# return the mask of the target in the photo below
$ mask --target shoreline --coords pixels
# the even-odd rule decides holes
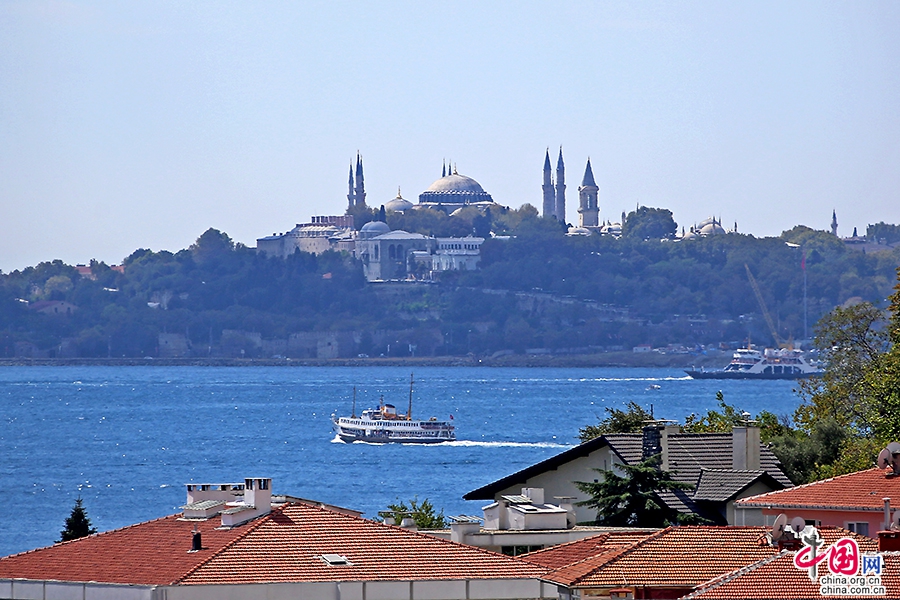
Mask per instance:
[[[720,368],[727,364],[729,354],[722,352],[705,355],[616,352],[584,355],[514,354],[495,357],[459,356],[394,358],[390,357],[318,359],[307,358],[301,359],[205,358],[71,358],[34,359],[30,358],[0,358],[0,367],[21,366],[138,366],[247,367],[385,367],[389,366],[424,367],[492,367],[565,368],[670,368],[686,369],[694,366]]]

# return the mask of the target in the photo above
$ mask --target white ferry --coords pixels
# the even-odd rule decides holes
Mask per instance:
[[[412,403],[412,386],[413,382],[411,376],[409,408],[406,414],[398,414],[395,405],[385,404],[382,396],[377,409],[365,409],[358,418],[355,413],[355,387],[354,394],[353,411],[351,417],[339,417],[332,415],[334,431],[341,440],[348,443],[356,441],[375,443],[438,443],[456,440],[455,428],[451,421],[438,421],[434,416],[425,421],[411,419]]]
[[[763,353],[755,349],[741,348],[736,350],[730,363],[722,370],[714,370],[710,371],[693,369],[684,371],[692,378],[701,379],[797,379],[821,375],[823,371],[808,361],[802,351],[793,349],[777,349],[767,348]]]

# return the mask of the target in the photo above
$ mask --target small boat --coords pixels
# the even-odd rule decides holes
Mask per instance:
[[[355,413],[356,401],[356,390],[354,386],[353,409],[351,417],[339,417],[332,415],[333,430],[341,440],[348,443],[356,441],[375,443],[438,443],[456,440],[455,428],[451,421],[439,421],[434,417],[424,421],[411,419],[413,379],[411,375],[410,382],[409,407],[406,414],[398,414],[395,405],[385,403],[382,396],[377,409],[365,409],[358,418]]]
[[[762,353],[758,350],[749,348],[741,348],[736,350],[730,363],[724,369],[711,371],[692,369],[684,372],[692,378],[698,379],[798,379],[821,375],[823,371],[808,361],[802,351],[788,348],[782,349],[767,348]]]

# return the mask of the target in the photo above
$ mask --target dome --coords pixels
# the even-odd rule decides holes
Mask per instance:
[[[713,222],[705,225],[700,228],[699,233],[702,236],[708,236],[725,234],[726,232],[723,227],[717,223]]]
[[[425,192],[463,192],[483,194],[484,190],[478,182],[471,178],[466,176],[455,173],[443,177],[434,182]]]
[[[385,223],[381,221],[372,221],[367,223],[360,229],[359,236],[360,238],[365,239],[373,238],[390,232],[390,227]]]
[[[385,203],[385,212],[403,212],[413,207],[413,203],[405,199],[403,199],[398,189],[398,195],[393,199]]]
[[[493,199],[482,187],[478,182],[471,178],[454,172],[437,180],[426,190],[419,195],[419,203],[428,206],[440,205],[446,208],[457,207],[478,203],[492,203]]]
[[[589,236],[592,234],[590,230],[584,227],[570,227],[568,231],[567,235],[572,236]]]

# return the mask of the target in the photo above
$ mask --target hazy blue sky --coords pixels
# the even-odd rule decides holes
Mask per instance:
[[[342,214],[346,206],[347,170],[358,149],[363,155],[369,204],[377,207],[395,196],[398,185],[411,201],[440,175],[442,159],[449,158],[504,205],[540,204],[544,150],[562,145],[567,163],[568,221],[577,222],[577,188],[589,155],[600,191],[601,219],[614,219],[639,204],[671,209],[680,226],[714,215],[757,236],[774,235],[798,223],[826,229],[836,208],[843,236],[874,222],[900,223],[900,2],[433,2],[88,2],[3,0],[0,4],[0,268],[5,272],[59,257],[72,265],[96,258],[113,264],[139,248],[179,250],[212,226],[251,246],[257,237],[286,230],[316,214]]]

